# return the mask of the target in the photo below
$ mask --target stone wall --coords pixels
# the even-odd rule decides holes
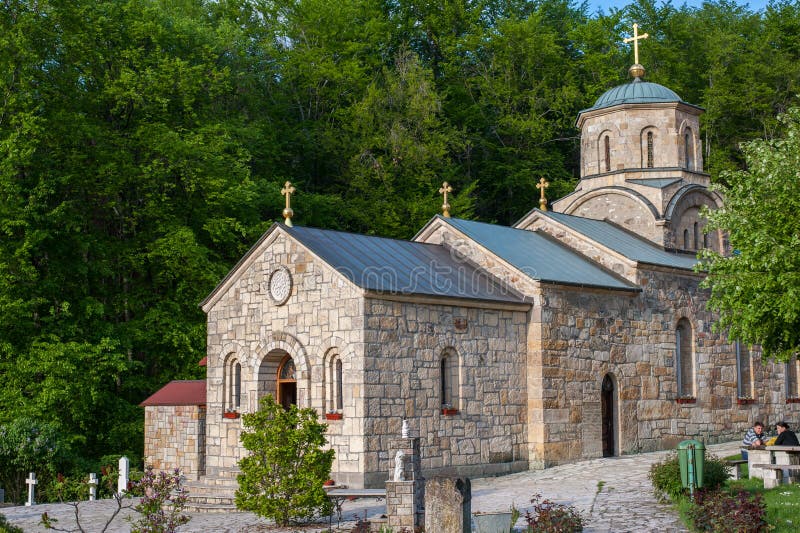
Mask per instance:
[[[527,400],[526,393],[526,344],[527,312],[518,310],[483,309],[369,298],[366,303],[365,420],[365,466],[369,485],[380,486],[392,466],[388,452],[391,442],[401,431],[401,419],[408,418],[412,429],[421,437],[422,465],[425,476],[454,474],[474,476],[515,471],[527,468],[526,429]],[[440,361],[443,354],[451,350],[457,354],[460,364],[459,402],[450,406],[458,411],[451,414],[443,413],[440,392]]]
[[[544,446],[533,448],[542,453],[545,466],[602,456],[600,387],[605,374],[610,374],[615,384],[617,453],[633,453],[674,447],[681,440],[695,436],[709,442],[739,439],[755,419],[775,420],[798,415],[797,405],[785,403],[782,365],[761,365],[758,353],[753,354],[757,397],[755,404],[740,405],[738,401],[735,347],[722,336],[710,331],[714,316],[706,309],[707,293],[698,288],[701,278],[676,271],[640,270],[639,283],[644,292],[635,296],[549,287],[543,289],[542,329],[544,413]],[[696,395],[694,402],[679,403],[675,365],[676,324],[684,316],[693,326]]]
[[[183,406],[149,406],[145,407],[144,447],[145,464],[151,466],[156,470],[168,471],[177,467],[189,479],[198,479],[204,472],[205,445],[204,447],[206,410],[204,406],[187,405]]]
[[[242,362],[242,403],[245,411],[255,411],[262,396],[275,393],[274,371],[285,353],[293,358],[297,371],[298,403],[300,407],[315,407],[322,419],[327,409],[326,399],[332,392],[327,385],[333,356],[341,358],[343,370],[343,409],[336,414],[341,419],[329,421],[328,439],[336,454],[332,475],[337,481],[355,487],[363,486],[363,446],[364,424],[362,343],[364,319],[361,291],[277,228],[240,267],[240,275],[228,281],[217,298],[207,303],[208,323],[208,415],[207,432],[208,470],[211,475],[229,476],[235,474],[237,462],[244,452],[239,442],[242,425],[241,419],[224,419],[226,362],[234,357]],[[292,275],[291,295],[284,305],[278,305],[269,297],[267,285],[271,271],[280,266],[287,267]]]

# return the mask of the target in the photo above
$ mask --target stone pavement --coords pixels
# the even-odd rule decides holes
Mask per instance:
[[[666,451],[592,460],[536,471],[524,472],[501,477],[472,480],[472,511],[508,510],[512,503],[523,512],[528,508],[531,495],[537,493],[553,501],[574,506],[587,518],[586,532],[628,532],[657,531],[661,533],[685,531],[674,512],[666,505],[656,503],[647,475],[651,465],[665,456]],[[251,513],[229,513],[225,514],[191,514],[192,519],[187,525],[180,528],[181,532],[201,532],[242,533],[254,531],[280,531]],[[0,509],[10,522],[23,528],[26,533],[34,533],[46,531],[37,524],[43,511],[59,519],[57,527],[74,529],[73,508],[63,504],[47,504],[30,507],[8,507]],[[100,532],[115,506],[112,500],[80,503],[82,522],[87,533]],[[386,505],[373,499],[345,503],[342,531],[349,531],[354,516],[381,516]],[[709,451],[721,457],[738,452],[738,442],[709,446]],[[116,518],[107,531],[111,533],[128,533],[131,526],[121,517]],[[301,529],[303,531],[326,531],[326,523]],[[299,531],[295,528],[282,531]]]

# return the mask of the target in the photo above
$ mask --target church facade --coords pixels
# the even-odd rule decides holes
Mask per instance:
[[[162,390],[146,401],[146,462],[158,468],[182,467],[194,479],[233,481],[244,450],[240,444],[241,414],[256,410],[261,397],[270,394],[282,403],[314,408],[328,424],[328,439],[336,454],[331,478],[350,487],[381,487],[390,472],[389,441],[399,436],[403,418],[420,437],[424,474],[493,475],[599,457],[669,448],[689,437],[711,442],[739,439],[756,418],[770,422],[797,415],[797,366],[761,363],[760,354],[711,330],[716,316],[706,308],[708,293],[699,287],[704,275],[694,270],[699,248],[727,249],[723,234],[703,232],[702,207],[719,208],[723,199],[710,190],[698,134],[700,110],[665,87],[643,81],[640,74],[632,82],[609,90],[577,118],[581,134],[581,180],[573,193],[553,203],[551,211],[533,209],[511,228],[436,215],[409,241],[274,224],[201,305],[208,316],[207,373],[203,393],[180,400]],[[192,423],[191,430],[162,430],[176,404]]]

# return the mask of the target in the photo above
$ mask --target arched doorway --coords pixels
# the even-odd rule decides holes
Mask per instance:
[[[606,374],[603,379],[601,389],[601,409],[602,445],[603,457],[611,457],[616,455],[616,426],[615,421],[616,417],[615,392],[615,386],[614,381],[610,374]]]
[[[278,370],[277,381],[276,399],[286,410],[292,405],[297,405],[297,392],[296,369],[293,359],[287,354],[281,362]]]

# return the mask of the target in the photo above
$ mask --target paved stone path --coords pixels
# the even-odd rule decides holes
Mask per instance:
[[[524,472],[496,478],[474,479],[472,485],[472,511],[506,510],[512,503],[523,512],[528,508],[531,495],[538,492],[545,498],[575,507],[587,518],[586,532],[627,532],[658,531],[662,533],[686,531],[675,514],[668,506],[655,502],[647,475],[651,465],[665,456],[666,451],[644,454],[593,460],[555,467],[541,471]],[[249,512],[222,514],[191,514],[192,520],[179,530],[184,533],[197,532],[241,533],[263,531],[298,531],[298,529],[278,530]],[[69,529],[74,528],[73,508],[63,504],[48,504],[29,507],[7,507],[0,510],[12,524],[22,527],[26,533],[36,533],[46,531],[38,524],[43,511],[58,519],[57,527]],[[116,505],[112,500],[80,503],[82,522],[86,533],[99,533]],[[342,523],[340,531],[350,531],[354,516],[380,516],[385,510],[385,504],[373,500],[359,500],[344,504],[344,516],[347,521]],[[108,533],[128,533],[131,525],[123,519],[131,512],[125,510],[108,528]],[[709,451],[721,457],[738,452],[738,442],[709,446]],[[303,531],[326,531],[327,523],[301,529]]]

